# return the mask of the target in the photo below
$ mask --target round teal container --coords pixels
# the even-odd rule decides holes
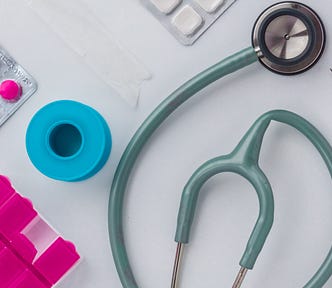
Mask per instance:
[[[48,177],[58,180],[67,181],[71,182],[84,180],[93,176],[104,166],[110,154],[112,146],[112,139],[110,130],[104,118],[95,110],[88,106],[78,102],[66,100],[61,100],[49,104],[45,106],[36,113],[29,124],[26,135],[26,149],[31,161],[38,170]]]

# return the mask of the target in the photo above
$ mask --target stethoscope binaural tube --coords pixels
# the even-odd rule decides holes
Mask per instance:
[[[178,244],[177,250],[183,250],[185,244],[189,243],[190,230],[194,217],[199,194],[203,185],[211,178],[217,174],[225,172],[229,172],[236,173],[242,176],[252,183],[256,190],[259,197],[260,209],[259,217],[255,227],[249,240],[242,258],[240,262],[241,270],[232,288],[239,288],[247,271],[252,270],[259,254],[265,242],[273,221],[273,197],[269,181],[259,167],[260,152],[264,136],[267,129],[272,121],[276,121],[291,126],[304,135],[315,147],[320,154],[332,177],[332,147],[324,137],[313,125],[303,118],[296,114],[285,110],[273,110],[262,115],[251,127],[244,136],[236,147],[230,154],[217,157],[208,161],[200,166],[190,178],[183,191],[178,216],[178,220],[175,240]],[[303,288],[318,288],[323,286],[331,276],[332,272],[332,247],[325,260],[316,273]],[[177,287],[176,282],[180,266],[175,264],[174,269],[172,287]],[[176,264],[180,262],[181,255],[177,252],[176,257]]]
[[[123,203],[128,181],[131,173],[138,157],[144,146],[158,128],[168,117],[173,112],[181,105],[190,98],[210,84],[223,77],[247,66],[259,60],[268,67],[262,60],[269,59],[259,47],[253,46],[245,49],[225,59],[209,68],[196,76],[184,84],[164,100],[148,117],[143,123],[132,138],[123,154],[116,171],[113,181],[110,195],[108,217],[109,235],[114,261],[121,281],[124,288],[136,288],[138,287],[129,262],[125,244],[125,238],[123,232]],[[318,44],[323,48],[319,49],[314,61],[310,61],[310,65],[306,64],[304,68],[294,71],[288,70],[291,65],[285,61],[284,65],[288,64],[286,73],[270,68],[275,72],[289,75],[302,72],[308,69],[314,65],[323,51],[325,40],[323,25],[316,26],[318,33],[321,33],[322,37],[315,37],[313,41],[322,40]],[[282,2],[291,6],[289,11],[297,10],[298,8],[305,7],[311,11],[307,6],[294,2]],[[273,29],[274,18],[267,13],[266,19],[270,21]],[[304,50],[300,55],[302,60],[306,60],[303,53],[309,50],[306,46]],[[308,286],[305,288],[318,288],[323,286]],[[287,39],[289,35],[283,39],[288,43],[292,38]],[[300,9],[300,15],[306,17],[302,10]],[[255,27],[260,24],[257,22]]]

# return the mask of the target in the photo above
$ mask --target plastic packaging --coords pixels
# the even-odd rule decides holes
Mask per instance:
[[[57,232],[50,227],[34,208],[31,202],[16,192],[6,177],[0,175],[0,288],[50,288],[59,282],[78,262],[80,257],[72,243],[64,240]]]
[[[83,59],[84,63],[92,69],[106,84],[110,86],[132,106],[136,106],[138,99],[141,85],[143,81],[151,78],[151,75],[145,67],[130,53],[121,47],[120,43],[110,33],[94,14],[92,14],[88,7],[83,1],[71,0],[26,0],[30,6],[38,15],[54,32],[60,36],[63,41]]]
[[[141,0],[144,6],[165,26],[168,31],[184,45],[191,45],[216,21],[230,6],[236,2],[236,0]]]
[[[16,112],[19,107],[30,97],[34,94],[37,89],[37,83],[33,78],[22,66],[18,64],[6,50],[0,46],[0,126],[12,115]]]

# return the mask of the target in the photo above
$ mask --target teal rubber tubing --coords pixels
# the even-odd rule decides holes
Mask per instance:
[[[228,172],[238,174],[248,180],[254,187],[257,193],[259,201],[259,215],[246,247],[245,252],[241,260],[240,265],[248,269],[253,269],[260,252],[264,245],[273,223],[274,217],[274,201],[271,186],[266,176],[258,166],[258,163],[250,162],[246,162],[239,151],[238,149],[229,155],[218,157],[207,162],[200,167],[193,175],[184,189],[182,196],[178,217],[177,231],[175,238],[175,242],[188,243],[190,231],[193,221],[199,193],[204,183],[216,174]]]
[[[175,242],[188,243],[189,239],[190,228],[194,217],[195,209],[200,190],[204,183],[213,176],[220,173],[229,172],[238,174],[247,179],[254,187],[258,195],[260,210],[258,219],[247,245],[247,247],[241,261],[241,266],[248,269],[252,269],[262,249],[273,224],[274,214],[274,203],[272,190],[268,180],[259,167],[253,164],[245,164],[237,160],[237,154],[219,157],[209,161],[199,168],[192,177],[186,186],[183,193],[178,218],[177,232],[175,238]]]
[[[272,120],[287,124],[293,127],[304,135],[315,147],[320,154],[324,161],[329,171],[331,178],[332,176],[332,147],[324,136],[310,123],[306,120],[299,116],[293,113],[286,111],[280,110],[269,112],[263,115],[255,124],[261,127],[265,126]],[[324,261],[316,273],[311,279],[303,288],[322,288],[332,275],[332,247],[326,257]],[[262,128],[262,133],[264,133]]]
[[[269,123],[265,121],[252,126],[233,151],[228,155],[215,158],[207,162],[197,169],[188,182],[183,191],[179,208],[175,242],[188,243],[192,224],[194,217],[200,191],[205,182],[217,174],[227,172],[235,173],[247,179],[254,187],[257,193],[259,201],[259,216],[249,239],[244,253],[240,262],[241,266],[248,269],[253,269],[256,261],[264,245],[268,235],[272,227],[274,218],[274,202],[272,188],[267,178],[259,166],[259,155],[264,135]]]
[[[231,154],[213,159],[202,165],[193,175],[186,186],[183,193],[179,212],[176,239],[177,242],[187,243],[189,239],[190,228],[192,223],[199,194],[200,189],[205,182],[217,173],[226,172],[232,172],[240,174],[251,182],[256,189],[260,202],[260,215],[249,241],[245,252],[241,260],[240,265],[245,268],[252,269],[259,254],[263,246],[272,224],[273,219],[270,211],[266,211],[266,209],[271,209],[272,202],[270,187],[258,165],[260,151],[264,135],[271,121],[274,120],[292,126],[304,135],[313,144],[320,154],[332,177],[332,149],[329,143],[317,129],[305,119],[289,111],[275,110],[267,113],[261,116],[248,131],[239,144]],[[326,258],[321,266],[312,278],[303,288],[322,288],[332,274],[332,247]],[[255,179],[262,186],[264,199],[262,199],[261,192],[258,188]],[[261,180],[257,175],[262,176]]]
[[[136,288],[138,287],[130,265],[126,250],[123,229],[123,203],[128,181],[132,170],[141,151],[152,135],[157,129],[168,117],[173,112],[183,103],[205,87],[219,79],[251,64],[258,60],[257,55],[253,48],[249,47],[225,59],[209,68],[196,76],[187,82],[165,99],[150,115],[143,123],[132,138],[123,154],[116,171],[113,181],[109,201],[108,216],[109,236],[114,260],[123,288]]]

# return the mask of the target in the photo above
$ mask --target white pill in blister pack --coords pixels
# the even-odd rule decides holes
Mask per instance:
[[[180,3],[181,5],[181,0],[151,0],[151,3],[154,4],[157,9],[163,13],[168,14],[172,12]]]
[[[225,2],[225,0],[195,0],[196,3],[202,7],[205,11],[209,13],[213,13],[222,6]]]
[[[0,47],[0,126],[14,113],[15,113],[20,106],[37,90],[37,84],[30,74],[29,74],[11,57],[7,51]]]
[[[141,0],[142,4],[165,26],[167,30],[173,34],[183,45],[192,45],[216,20],[237,0]]]
[[[177,15],[175,15],[172,21],[172,24],[182,33],[187,36],[189,36],[195,33],[200,27],[203,23],[203,19],[202,18],[194,9],[187,5],[180,10]]]

